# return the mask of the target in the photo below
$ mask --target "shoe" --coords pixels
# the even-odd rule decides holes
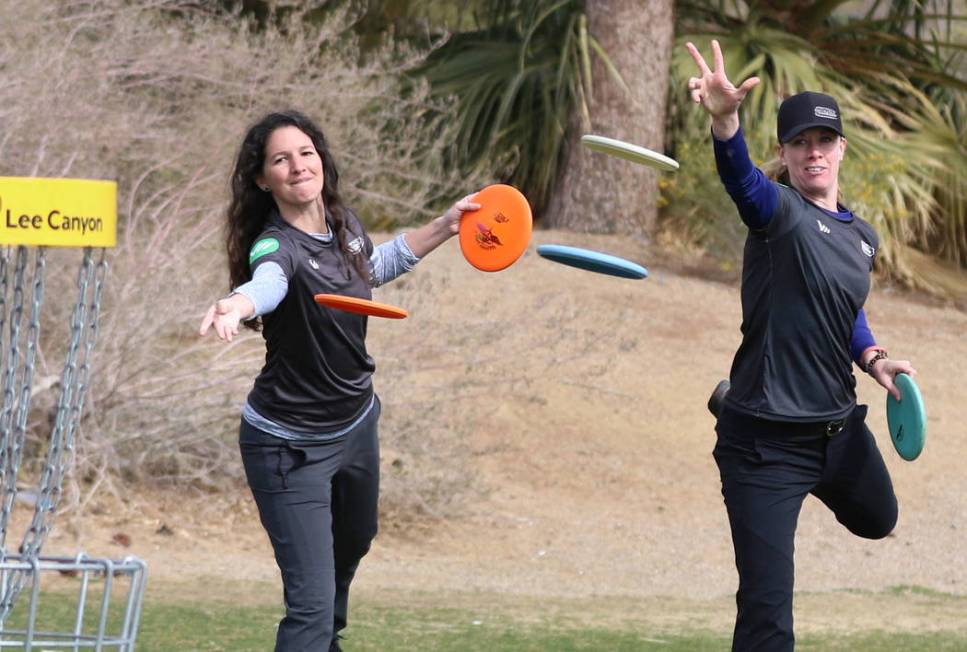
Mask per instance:
[[[712,415],[718,418],[725,398],[730,388],[730,384],[729,380],[724,379],[717,384],[708,401],[707,406]]]

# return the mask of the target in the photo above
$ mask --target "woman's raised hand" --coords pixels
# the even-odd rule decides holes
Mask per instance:
[[[719,42],[712,39],[713,69],[710,69],[707,63],[693,43],[686,43],[686,47],[699,69],[700,76],[688,78],[688,88],[692,101],[700,105],[714,118],[726,118],[737,114],[738,108],[747,93],[759,83],[759,77],[748,78],[737,87],[726,77],[724,59]]]

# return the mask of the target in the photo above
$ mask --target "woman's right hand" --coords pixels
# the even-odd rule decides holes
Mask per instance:
[[[236,294],[227,298],[216,301],[206,312],[199,329],[199,335],[204,336],[208,331],[213,326],[218,337],[224,341],[230,342],[239,333],[239,325],[242,319],[254,311],[254,305],[246,312],[244,303],[251,305],[251,301],[242,295]]]
[[[724,59],[718,40],[711,40],[714,69],[710,69],[706,62],[692,42],[686,43],[686,47],[699,69],[700,76],[688,79],[688,88],[692,101],[701,105],[713,119],[713,129],[716,119],[721,123],[734,118],[736,130],[738,126],[738,108],[748,92],[760,82],[759,77],[752,77],[744,81],[737,87],[726,77]]]

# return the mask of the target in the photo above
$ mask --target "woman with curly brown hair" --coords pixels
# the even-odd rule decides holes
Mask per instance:
[[[365,347],[367,317],[316,305],[315,294],[335,294],[370,299],[372,288],[410,270],[423,257],[458,232],[462,213],[480,208],[465,196],[438,218],[375,248],[357,217],[340,199],[336,166],[321,130],[298,111],[269,113],[250,128],[241,145],[231,182],[232,197],[228,212],[227,247],[231,294],[213,303],[201,322],[200,335],[213,327],[220,338],[230,342],[242,324],[263,331],[267,358],[242,411],[240,445],[246,476],[281,571],[286,612],[277,630],[276,651],[339,651],[338,632],[346,626],[349,585],[376,532],[379,467],[377,428],[380,404],[370,380],[375,366]]]

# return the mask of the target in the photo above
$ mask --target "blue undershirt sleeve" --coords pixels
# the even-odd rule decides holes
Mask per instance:
[[[870,347],[876,345],[875,340],[867,321],[864,310],[861,308],[858,312],[854,325],[850,347],[852,358],[857,364],[861,363],[861,356],[864,351]]]
[[[376,246],[370,259],[371,274],[374,287],[380,286],[393,280],[404,273],[411,271],[420,259],[414,255],[406,242],[404,235],[400,234],[390,241]]]
[[[288,280],[280,265],[270,261],[258,265],[251,280],[243,284],[233,291],[242,294],[252,301],[255,311],[250,320],[273,311],[287,294]]]
[[[737,206],[741,219],[751,229],[759,230],[764,228],[769,224],[778,205],[778,188],[751,162],[741,127],[733,137],[725,141],[719,140],[713,134],[713,145],[718,173],[727,192]]]

